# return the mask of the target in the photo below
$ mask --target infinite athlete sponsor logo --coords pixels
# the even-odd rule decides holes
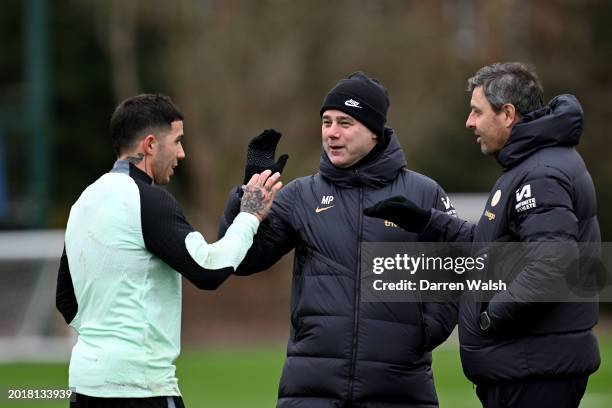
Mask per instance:
[[[525,185],[521,188],[516,190],[516,201],[519,202],[526,198],[532,197],[531,196],[531,186],[532,185],[529,184]]]
[[[531,186],[529,183],[521,188],[516,190],[516,200],[517,204],[515,205],[515,209],[517,213],[519,213],[536,207],[536,201],[535,197],[532,197]]]

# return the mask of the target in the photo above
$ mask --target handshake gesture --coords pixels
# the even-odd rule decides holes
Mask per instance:
[[[282,186],[282,182],[279,181],[280,177],[288,158],[286,154],[279,157],[278,161],[274,162],[275,150],[282,134],[272,129],[269,129],[264,131],[249,142],[245,167],[244,184],[242,188],[244,192],[241,203],[241,211],[250,213],[254,215],[261,221],[265,219],[272,205],[275,196]]]

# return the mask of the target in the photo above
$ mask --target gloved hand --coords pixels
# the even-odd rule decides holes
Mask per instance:
[[[401,228],[409,232],[421,233],[431,218],[431,211],[423,209],[411,201],[402,196],[395,196],[381,201],[370,207],[364,209],[363,213],[367,216],[379,218],[390,221],[394,223]]]
[[[282,173],[289,156],[286,154],[281,155],[276,163],[274,160],[275,153],[278,142],[282,134],[273,129],[267,129],[250,141],[247,148],[247,153],[244,178],[243,184],[247,184],[253,175],[262,172],[267,169],[271,170],[273,174],[277,172]]]

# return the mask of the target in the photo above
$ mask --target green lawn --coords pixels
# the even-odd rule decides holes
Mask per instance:
[[[188,351],[183,354],[177,363],[179,381],[186,405],[191,408],[247,408],[268,408],[274,406],[278,380],[284,356],[284,349],[280,348],[213,350],[200,352]],[[67,364],[10,364],[0,366],[0,407],[28,407],[37,408],[66,407],[67,403],[42,401],[10,402],[6,399],[6,389],[11,388],[60,388],[66,386]],[[447,344],[434,353],[434,371],[441,407],[480,407],[471,383],[465,379],[461,370],[457,344]],[[612,337],[601,338],[602,366],[598,372],[590,378],[588,389],[580,407],[605,408],[612,406]]]

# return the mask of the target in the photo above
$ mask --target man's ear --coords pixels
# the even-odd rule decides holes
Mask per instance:
[[[154,151],[154,146],[156,145],[157,141],[156,137],[152,134],[148,134],[142,141],[142,145],[145,155],[152,155]]]
[[[509,103],[502,106],[502,110],[504,114],[504,125],[507,127],[511,127],[519,121],[519,115],[514,105]]]

